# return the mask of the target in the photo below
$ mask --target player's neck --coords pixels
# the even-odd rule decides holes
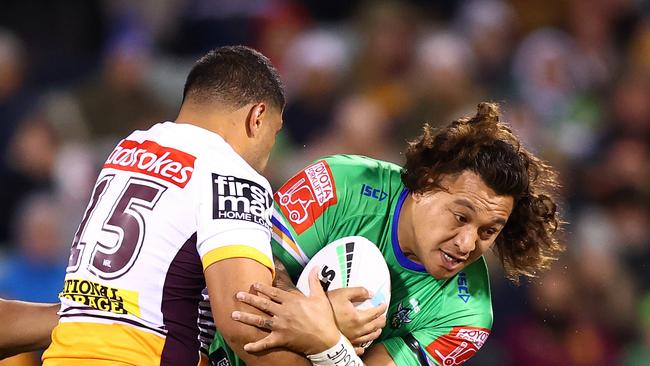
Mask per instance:
[[[398,219],[398,227],[397,231],[398,241],[401,250],[407,258],[417,261],[411,246],[414,240],[413,212],[413,200],[411,195],[409,194],[406,198],[400,211],[400,215]]]
[[[177,123],[184,123],[194,125],[220,135],[233,149],[239,155],[246,159],[248,154],[246,140],[245,119],[247,115],[245,109],[230,111],[224,108],[212,108],[208,109],[193,105],[183,105],[175,121]]]

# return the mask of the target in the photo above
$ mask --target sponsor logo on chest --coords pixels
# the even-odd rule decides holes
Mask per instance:
[[[289,221],[296,232],[300,234],[312,225],[323,213],[327,207],[336,204],[337,200],[336,191],[331,171],[328,164],[324,161],[319,161],[298,174],[291,179],[283,186],[278,191],[275,196],[276,201],[280,206],[282,212]]]
[[[185,152],[160,145],[152,141],[147,140],[141,143],[136,141],[127,140],[123,140],[110,154],[103,167],[140,173],[161,179],[182,188],[184,188],[191,178],[194,170],[195,157]]]
[[[223,219],[242,220],[256,223],[270,229],[271,225],[270,219],[272,198],[269,192],[261,185],[253,181],[233,176],[226,176],[212,173],[213,195],[213,219]]]

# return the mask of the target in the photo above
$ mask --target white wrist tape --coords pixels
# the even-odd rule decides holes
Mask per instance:
[[[360,366],[364,365],[361,359],[357,356],[353,346],[351,344],[342,334],[338,343],[329,349],[314,355],[307,355],[307,358],[311,361],[313,366]]]

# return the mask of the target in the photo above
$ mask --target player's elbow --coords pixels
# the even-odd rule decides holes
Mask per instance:
[[[260,340],[268,334],[263,331],[248,325],[243,324],[230,320],[223,327],[219,327],[219,329],[227,343],[234,349],[243,351],[244,345]]]

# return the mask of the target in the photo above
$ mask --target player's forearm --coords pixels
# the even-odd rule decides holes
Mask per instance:
[[[46,348],[50,343],[51,339],[50,337],[52,329],[56,326],[58,319],[57,312],[59,308],[59,304],[41,304],[6,300],[0,299],[0,359],[8,357],[19,353]]]
[[[268,352],[252,353],[244,351],[244,345],[261,339],[268,335],[268,333],[257,328],[239,323],[229,321],[227,323],[221,320],[217,321],[217,317],[215,317],[217,328],[230,348],[244,361],[247,366],[286,365],[307,366],[311,364],[305,357],[284,349],[276,348]],[[248,306],[235,306],[234,310],[261,313]]]

